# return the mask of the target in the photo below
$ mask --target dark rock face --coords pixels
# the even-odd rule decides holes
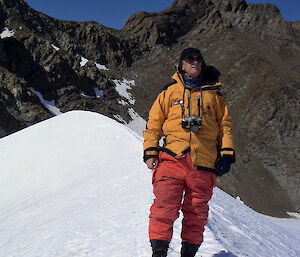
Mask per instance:
[[[287,211],[300,213],[300,162],[300,131],[299,127],[300,113],[300,22],[285,22],[276,6],[248,4],[242,0],[178,0],[165,10],[157,13],[140,12],[131,16],[120,31],[108,28],[94,22],[78,23],[57,20],[31,9],[24,1],[8,0],[0,0],[0,30],[6,27],[16,33],[12,37],[0,39],[0,137],[53,116],[39,100],[38,93],[47,101],[53,100],[62,113],[74,109],[92,110],[106,115],[112,118],[120,117],[125,121],[131,120],[127,108],[132,108],[146,119],[150,108],[159,91],[170,81],[171,76],[176,70],[180,53],[184,48],[192,46],[201,49],[207,64],[215,66],[221,71],[221,81],[223,85],[223,93],[233,115],[237,163],[233,165],[232,172],[218,180],[218,185],[233,196],[239,196],[248,205],[260,212],[276,216],[285,217]],[[131,93],[137,101],[133,104],[117,93],[113,80],[123,78],[136,80]],[[110,70],[100,70],[97,64],[106,65]],[[86,65],[80,64],[84,56],[87,60]],[[96,90],[102,93],[101,97],[96,95]]]

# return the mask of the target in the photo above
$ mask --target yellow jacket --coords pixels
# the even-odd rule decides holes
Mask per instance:
[[[236,161],[233,148],[232,127],[231,117],[223,97],[220,93],[221,83],[205,84],[197,88],[188,88],[184,83],[182,75],[177,71],[173,76],[174,83],[165,89],[159,94],[150,111],[146,129],[143,133],[144,137],[144,161],[152,157],[158,156],[158,151],[165,151],[176,158],[180,158],[190,151],[192,161],[194,168],[211,171],[215,172],[215,165],[218,158],[223,157],[230,157],[232,162]],[[188,117],[193,115],[202,117],[202,124],[199,130],[195,133],[182,127],[182,116]],[[159,148],[159,140],[164,136],[164,146]]]

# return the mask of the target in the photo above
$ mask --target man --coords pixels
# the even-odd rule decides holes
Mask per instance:
[[[181,208],[183,215],[181,236],[182,240],[181,257],[190,257],[195,255],[203,240],[204,227],[207,223],[208,211],[208,202],[211,198],[217,175],[221,176],[229,171],[231,163],[235,162],[235,157],[233,147],[231,118],[223,97],[220,92],[221,83],[216,82],[219,73],[211,67],[207,67],[200,51],[194,48],[186,48],[181,54],[177,72],[173,76],[174,83],[164,88],[155,101],[150,111],[146,129],[144,133],[144,160],[148,168],[153,170],[153,191],[156,197],[150,210],[149,235],[154,257],[167,257],[168,246],[173,234],[173,223],[178,217]],[[159,140],[164,137],[164,147],[159,147]]]

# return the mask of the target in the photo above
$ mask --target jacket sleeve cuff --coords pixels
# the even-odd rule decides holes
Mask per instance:
[[[235,153],[234,149],[230,148],[221,148],[220,152],[221,156],[221,158],[229,158],[232,164],[233,163],[236,161],[235,154]]]
[[[158,149],[155,147],[150,147],[144,150],[144,154],[143,159],[145,163],[148,159],[158,157]]]

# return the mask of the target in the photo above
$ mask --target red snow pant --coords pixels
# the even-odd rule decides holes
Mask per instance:
[[[156,239],[170,241],[173,233],[173,223],[179,216],[179,211],[181,208],[183,215],[181,236],[182,240],[187,241],[192,244],[201,244],[203,240],[203,236],[204,228],[207,222],[209,208],[208,203],[212,196],[212,192],[216,182],[216,175],[212,172],[194,169],[192,166],[192,162],[189,154],[179,159],[176,159],[170,155],[164,152],[160,152],[159,163],[153,174],[153,190],[155,197],[154,202],[150,209],[149,234],[149,239]]]

